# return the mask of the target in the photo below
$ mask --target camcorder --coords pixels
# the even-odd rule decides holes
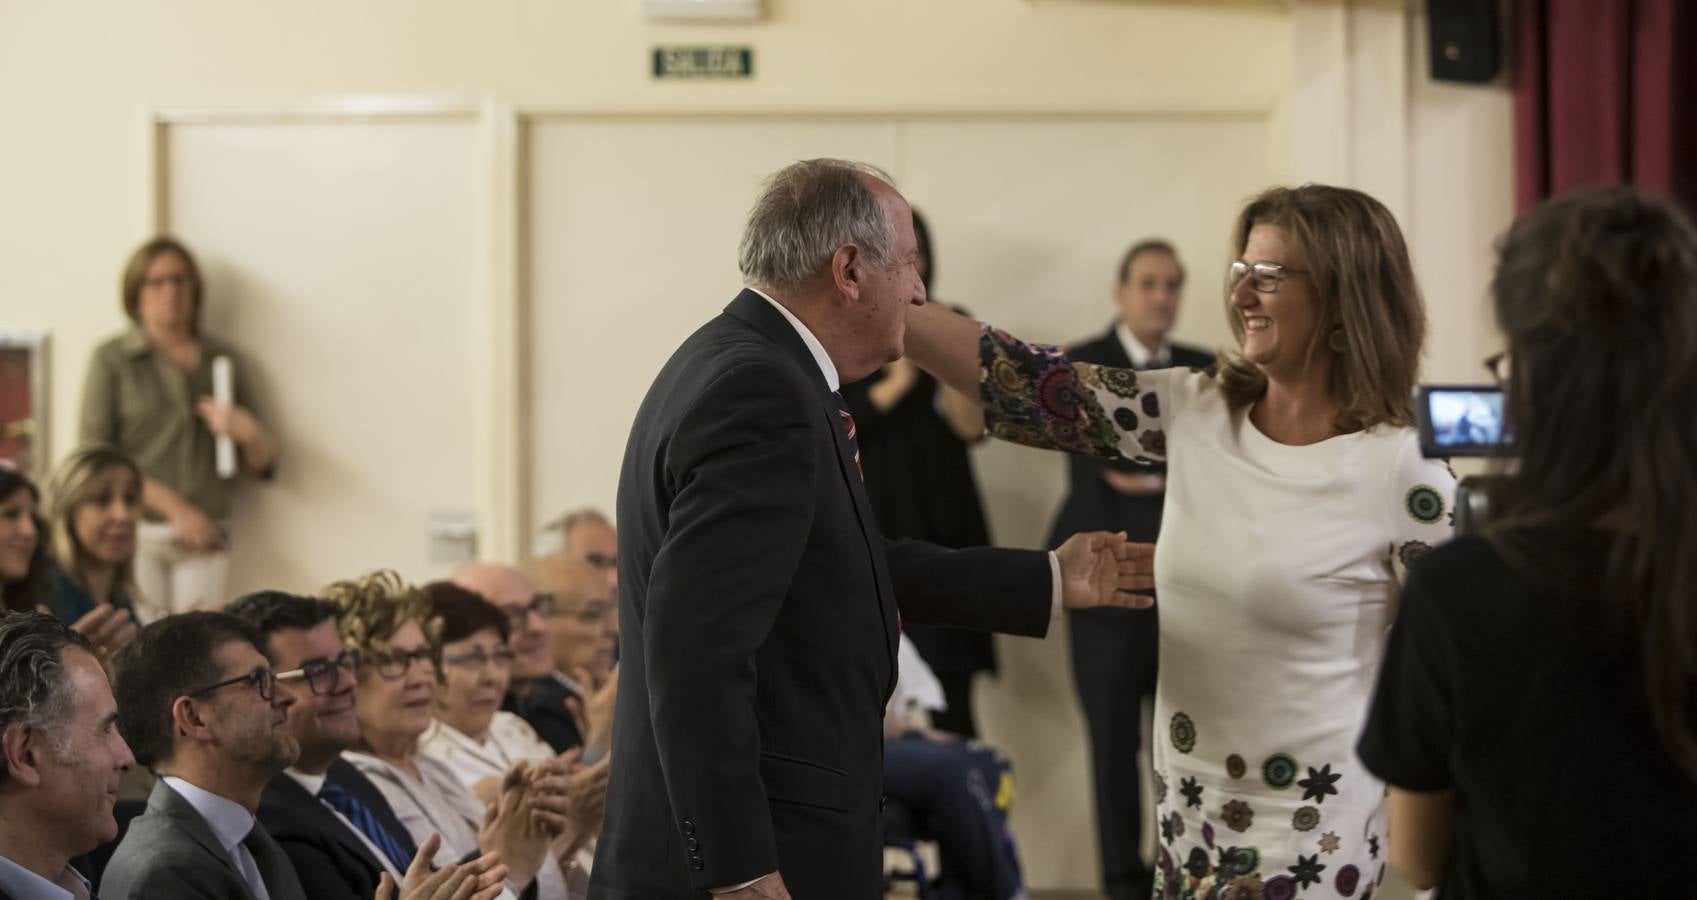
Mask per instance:
[[[1416,394],[1416,414],[1422,455],[1428,458],[1483,457],[1500,455],[1513,449],[1513,437],[1505,422],[1503,396],[1501,387],[1478,385],[1420,385]],[[1475,533],[1489,517],[1489,476],[1469,476],[1459,481],[1455,499],[1455,533],[1459,535]]]

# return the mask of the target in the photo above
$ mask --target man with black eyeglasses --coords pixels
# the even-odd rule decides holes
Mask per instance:
[[[407,876],[420,855],[410,836],[378,788],[340,755],[357,744],[361,733],[355,716],[353,691],[361,660],[358,651],[344,648],[336,631],[337,606],[327,601],[278,591],[263,591],[238,598],[226,610],[257,628],[276,672],[277,692],[292,696],[287,727],[301,750],[295,763],[267,783],[258,808],[259,821],[287,854],[308,896],[316,900],[367,900],[375,895],[384,875],[402,887],[402,898],[434,896],[420,890],[422,878]],[[491,857],[468,861],[468,878],[498,894],[504,869]],[[424,856],[423,872],[429,873],[431,853]]]
[[[247,622],[221,612],[194,612],[163,618],[145,627],[113,659],[113,686],[119,709],[118,726],[138,761],[159,776],[144,814],[132,823],[105,870],[100,891],[109,900],[136,898],[253,898],[257,900],[305,900],[306,895],[287,856],[254,818],[264,786],[273,776],[295,761],[300,748],[286,725],[294,694],[277,691],[274,670],[259,648],[264,641]]]

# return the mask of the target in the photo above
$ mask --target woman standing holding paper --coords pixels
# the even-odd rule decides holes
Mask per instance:
[[[186,247],[170,237],[157,237],[134,251],[122,278],[122,306],[133,327],[96,348],[84,387],[80,426],[81,441],[114,444],[138,462],[143,474],[144,519],[140,527],[136,576],[140,597],[136,599],[144,620],[196,607],[222,606],[228,562],[227,522],[235,476],[239,470],[269,478],[278,457],[275,440],[257,417],[241,404],[234,382],[234,349],[199,330],[203,298],[198,268]],[[217,445],[228,442],[229,448],[221,454]]]

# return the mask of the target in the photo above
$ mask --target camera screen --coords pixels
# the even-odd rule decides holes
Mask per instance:
[[[1486,455],[1505,442],[1502,393],[1499,388],[1468,386],[1421,386],[1418,413],[1419,413],[1422,450],[1428,456],[1457,456]]]

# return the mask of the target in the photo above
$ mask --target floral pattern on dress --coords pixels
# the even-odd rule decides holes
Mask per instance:
[[[1327,832],[1319,839],[1319,846],[1321,851],[1328,854],[1336,853],[1341,845],[1341,841],[1338,835],[1333,832]]]
[[[1360,880],[1360,871],[1355,865],[1345,865],[1338,872],[1334,884],[1339,894],[1345,897],[1351,897],[1358,888]]]
[[[1296,830],[1302,832],[1312,831],[1321,821],[1321,814],[1318,808],[1314,806],[1302,806],[1293,814],[1292,827]]]
[[[1287,753],[1277,753],[1268,757],[1262,764],[1262,779],[1267,786],[1277,790],[1287,789],[1294,783],[1299,772],[1297,761]]]
[[[1248,803],[1240,799],[1234,799],[1224,804],[1221,811],[1221,817],[1229,827],[1235,831],[1242,832],[1247,831],[1252,824],[1254,813]]]
[[[1197,736],[1194,724],[1190,717],[1181,711],[1173,715],[1170,724],[1170,739],[1174,748],[1182,753],[1189,753],[1195,748]]]
[[[1397,556],[1405,569],[1411,565],[1413,561],[1431,549],[1430,545],[1422,541],[1416,540],[1412,540],[1402,543],[1397,549]]]
[[[1301,888],[1306,888],[1312,885],[1322,883],[1321,873],[1327,868],[1326,864],[1320,863],[1318,854],[1311,856],[1298,855],[1296,864],[1286,868]]]
[[[1266,900],[1292,900],[1296,897],[1297,885],[1296,881],[1288,875],[1279,875],[1264,881],[1263,886],[1263,895]]]
[[[1445,514],[1445,503],[1443,497],[1436,488],[1425,484],[1419,484],[1409,489],[1405,498],[1405,508],[1410,517],[1420,524],[1429,525],[1437,523]]]
[[[980,335],[981,393],[989,432],[998,438],[1044,449],[1053,449],[1111,458],[1127,458],[1129,451],[1122,450],[1121,434],[1135,435],[1136,455],[1129,457],[1136,463],[1160,462],[1165,452],[1165,437],[1159,427],[1160,400],[1155,392],[1146,389],[1134,370],[1072,362],[1061,347],[1021,343],[1000,330],[985,326]],[[1095,391],[1099,389],[1106,395],[1109,409]],[[1130,418],[1120,417],[1122,411],[1132,414]]]
[[[1241,779],[1247,772],[1247,768],[1246,763],[1242,756],[1234,753],[1228,756],[1225,761],[1226,771],[1229,777],[1236,779]]]
[[[1304,790],[1302,800],[1312,800],[1322,805],[1327,795],[1337,795],[1339,792],[1335,785],[1341,778],[1341,773],[1332,773],[1330,764],[1325,764],[1318,771],[1312,767],[1307,768],[1310,776],[1297,782]]]
[[[1187,807],[1201,808],[1203,804],[1202,796],[1203,788],[1198,782],[1196,778],[1187,776],[1181,779],[1180,793],[1184,796]]]

